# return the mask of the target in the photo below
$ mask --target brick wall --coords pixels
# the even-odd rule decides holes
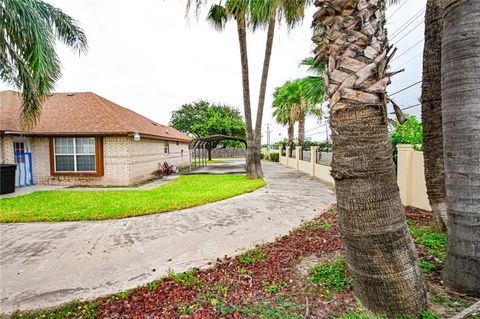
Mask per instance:
[[[165,153],[165,141],[152,139],[141,138],[141,140],[128,143],[129,153],[128,159],[130,170],[130,182],[135,183],[152,177],[152,173],[158,170],[160,163],[167,162],[177,167],[181,167],[189,165],[188,148],[188,143],[179,143],[177,146],[176,142],[169,141],[169,153]]]
[[[50,176],[50,168],[49,137],[30,137],[30,145],[32,153],[34,181],[39,184],[70,185],[111,185],[124,186],[134,184],[153,177],[152,173],[158,170],[159,163],[167,162],[178,167],[189,165],[188,147],[188,143],[183,143],[169,142],[170,154],[164,154],[164,141],[144,138],[135,142],[132,137],[122,136],[111,136],[103,138],[104,148],[104,176]],[[13,162],[13,146],[10,146],[11,150],[6,149],[5,154],[10,154]],[[12,145],[12,140],[5,139],[5,146]]]
[[[6,135],[2,135],[0,139],[0,163],[5,164],[13,164],[14,162],[13,144],[13,140],[12,136]]]

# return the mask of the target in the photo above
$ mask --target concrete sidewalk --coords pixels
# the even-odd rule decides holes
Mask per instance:
[[[272,241],[278,236],[286,234],[306,220],[311,219],[334,202],[334,194],[318,180],[275,163],[263,163],[268,186],[254,192],[203,206],[168,213],[108,221],[14,224],[0,224],[0,312],[5,313],[20,309],[54,306],[73,299],[89,299],[142,285],[164,275],[169,268],[177,272],[184,271],[191,267],[203,267],[223,256],[237,254],[258,243]]]

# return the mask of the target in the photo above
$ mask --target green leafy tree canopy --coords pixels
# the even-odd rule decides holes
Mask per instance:
[[[245,125],[241,114],[239,110],[233,107],[227,105],[211,103],[204,100],[200,100],[192,103],[182,105],[178,110],[172,112],[172,116],[170,122],[171,126],[187,134],[198,138],[218,134],[240,137],[245,137]]]

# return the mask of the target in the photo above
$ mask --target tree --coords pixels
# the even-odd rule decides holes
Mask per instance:
[[[315,34],[312,39],[317,45],[315,52],[317,62],[326,64],[325,86],[329,97],[333,147],[332,175],[335,183],[341,233],[356,295],[368,309],[393,317],[401,314],[418,316],[427,307],[426,292],[417,254],[406,224],[404,210],[399,194],[392,155],[392,146],[387,135],[386,88],[392,75],[387,69],[392,53],[388,44],[385,26],[385,0],[373,1],[353,0],[349,1],[327,0],[317,0],[318,10],[314,17]]]
[[[265,102],[266,90],[270,61],[272,50],[276,20],[283,18],[289,28],[295,27],[297,23],[303,20],[305,8],[313,2],[310,0],[298,0],[294,1],[288,0],[271,0],[267,1],[252,1],[252,19],[254,29],[257,24],[268,24],[267,36],[259,95],[255,131],[255,149],[254,153],[257,172],[258,176],[263,176],[263,172],[261,166],[261,132],[264,106]]]
[[[261,133],[264,105],[270,60],[272,51],[275,27],[277,20],[283,19],[289,27],[293,27],[304,18],[304,8],[313,1],[302,0],[298,1],[284,0],[255,1],[233,0],[227,0],[224,6],[217,4],[211,6],[208,16],[210,22],[218,29],[222,29],[227,21],[231,18],[236,19],[240,50],[242,70],[242,81],[245,119],[247,132],[247,174],[249,178],[254,178],[263,177],[263,173],[261,163]],[[252,123],[249,81],[246,30],[248,26],[254,31],[259,27],[268,25],[266,44],[256,119],[255,128]],[[206,1],[200,0],[195,0],[198,9],[201,5],[206,3]],[[187,12],[193,1],[193,0],[187,1]]]
[[[171,116],[170,125],[178,130],[197,138],[218,134],[245,138],[245,125],[242,117],[238,109],[227,105],[211,103],[204,100],[200,100],[192,103],[182,105],[180,109],[173,111]],[[207,145],[208,155],[208,159],[211,160],[211,150],[218,145],[211,143]]]
[[[464,0],[447,0],[444,5],[443,22],[441,86],[442,96],[444,152],[448,217],[448,231],[447,258],[444,274],[445,283],[459,291],[478,296],[480,292],[480,151],[480,78],[478,72],[480,68],[480,27],[480,2]]]
[[[428,196],[433,215],[437,224],[443,229],[446,229],[448,216],[447,214],[445,180],[442,124],[441,80],[441,58],[442,36],[442,15],[441,5],[438,0],[427,0],[425,19],[425,39],[423,57],[423,70],[422,93],[421,99],[422,107],[423,139],[425,177]]]
[[[0,7],[0,79],[14,86],[21,92],[23,97],[22,110],[23,125],[27,128],[34,124],[40,115],[42,102],[53,88],[54,84],[61,77],[61,66],[55,48],[55,40],[59,40],[72,49],[79,52],[85,52],[87,48],[87,38],[76,20],[49,4],[39,0],[0,0]]]
[[[298,121],[298,145],[303,146],[305,135],[305,120],[307,115],[313,115],[321,119],[322,114],[321,110],[318,106],[318,102],[322,100],[316,95],[313,99],[306,93],[307,79],[298,79],[293,81],[288,81],[281,87],[275,89],[274,96],[274,100],[272,104],[275,109],[273,114],[279,123],[288,126],[289,145],[293,144],[294,123]]]
[[[288,100],[288,96],[287,91],[285,88],[290,82],[286,82],[282,87],[277,87],[274,92],[273,96],[274,98],[272,104],[274,108],[273,115],[277,123],[288,126],[288,146],[292,147],[294,140],[294,125],[297,120],[296,115],[291,105]]]

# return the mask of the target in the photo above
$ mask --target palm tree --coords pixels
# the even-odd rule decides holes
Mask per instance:
[[[447,218],[444,162],[443,143],[442,119],[441,84],[441,58],[442,36],[442,10],[438,0],[427,0],[425,19],[425,38],[423,58],[423,70],[422,93],[421,99],[422,107],[423,138],[425,178],[430,205],[437,224],[442,228],[446,230]]]
[[[289,140],[293,140],[293,126],[296,121],[298,121],[298,145],[303,147],[305,136],[305,120],[307,115],[312,115],[321,118],[322,114],[321,110],[318,106],[319,102],[318,96],[313,100],[309,99],[306,93],[306,79],[299,79],[292,81],[288,81],[281,87],[276,89],[274,93],[274,98],[273,105],[275,108],[274,115],[275,117],[279,116],[278,121],[280,124],[289,125]],[[288,112],[288,117],[283,116]],[[292,137],[290,134],[291,131]]]
[[[388,64],[392,56],[391,48],[388,44],[385,26],[385,0],[371,1],[354,0],[350,1],[317,0],[318,10],[314,17],[315,34],[313,40],[317,45],[315,52],[317,62],[326,64],[325,86],[329,97],[333,147],[332,173],[335,183],[341,233],[345,247],[347,260],[357,296],[368,309],[393,317],[401,314],[418,316],[427,307],[426,292],[417,254],[406,224],[404,210],[399,194],[392,154],[392,145],[388,138],[386,105],[387,101],[386,87],[390,80]]]
[[[307,67],[309,72],[313,74],[305,78],[304,79],[305,92],[306,98],[312,101],[317,104],[324,102],[325,92],[324,76],[325,70],[325,64],[317,62],[314,57],[308,57],[301,61],[300,65]]]
[[[26,128],[34,124],[40,115],[42,102],[52,89],[55,83],[61,75],[60,62],[55,50],[55,40],[59,40],[72,49],[79,52],[85,52],[87,48],[86,36],[76,20],[49,4],[39,0],[0,0],[0,21],[1,25],[0,48],[0,79],[14,86],[21,92],[23,97],[22,112],[23,123]]]
[[[304,18],[305,8],[313,2],[312,0],[298,0],[294,1],[288,0],[270,0],[266,1],[252,1],[250,10],[253,29],[258,25],[268,25],[267,36],[259,95],[256,120],[255,129],[255,161],[258,177],[263,177],[263,172],[261,164],[261,133],[268,75],[273,43],[275,27],[277,19],[285,21],[289,29],[293,28]]]
[[[480,55],[478,43],[480,42],[480,30],[478,26],[480,22],[480,2],[464,0],[447,0],[444,7],[443,22],[441,86],[442,91],[443,129],[448,217],[448,233],[447,260],[444,274],[444,278],[447,285],[463,292],[474,295],[480,295],[480,154],[480,81],[478,74],[480,67]]]
[[[296,121],[296,114],[292,111],[292,107],[288,102],[287,96],[285,93],[284,86],[276,88],[274,94],[273,93],[274,99],[272,105],[274,109],[273,115],[277,123],[288,126],[288,145],[291,147],[294,141],[294,125]]]
[[[260,157],[261,149],[261,132],[267,81],[274,36],[275,27],[277,20],[283,19],[290,28],[294,26],[303,19],[305,7],[313,1],[309,0],[302,0],[298,1],[284,0],[253,1],[237,0],[227,0],[223,6],[220,4],[215,4],[211,6],[208,16],[209,20],[218,29],[223,29],[227,20],[233,17],[236,20],[240,47],[242,70],[242,77],[244,108],[247,133],[247,175],[251,178],[263,177],[263,174]],[[254,30],[262,26],[268,26],[266,44],[262,74],[255,127],[254,132],[251,117],[251,108],[248,69],[248,64],[246,34],[247,26]],[[203,0],[187,0],[187,10],[194,1],[198,8],[207,2]]]

